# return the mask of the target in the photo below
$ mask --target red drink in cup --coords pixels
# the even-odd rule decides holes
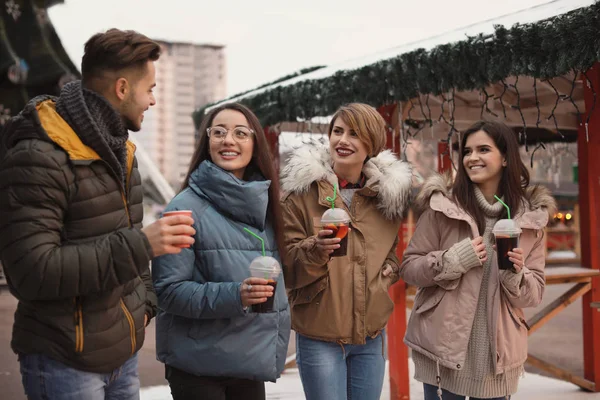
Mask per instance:
[[[192,218],[192,211],[190,210],[177,210],[173,211],[163,212],[163,217],[179,215],[183,215]],[[188,248],[191,246],[188,244],[182,244],[180,245],[175,245],[175,247],[184,248]]]
[[[521,232],[520,227],[511,219],[501,219],[494,225],[493,232],[495,237],[498,266],[499,270],[509,270],[516,272],[513,264],[509,259],[508,251],[509,253],[519,246],[519,239]]]
[[[252,277],[267,279],[268,283],[267,284],[273,287],[273,296],[267,297],[267,301],[263,303],[252,305],[252,311],[256,313],[265,313],[273,311],[278,277],[281,271],[281,268],[277,260],[272,257],[265,256],[261,256],[254,259],[250,265],[249,269]]]
[[[326,210],[321,219],[322,229],[334,231],[328,238],[338,238],[342,240],[339,242],[340,247],[333,252],[330,256],[333,257],[347,256],[348,238],[350,218],[344,209],[338,208],[334,208]]]

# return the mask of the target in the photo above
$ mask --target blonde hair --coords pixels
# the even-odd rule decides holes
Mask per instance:
[[[339,118],[354,131],[365,146],[369,157],[373,157],[379,154],[386,146],[386,123],[382,116],[371,105],[360,103],[351,103],[341,106],[335,113],[329,125],[328,135],[331,135],[336,119]]]

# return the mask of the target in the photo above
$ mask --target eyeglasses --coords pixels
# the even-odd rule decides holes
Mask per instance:
[[[224,141],[228,134],[230,130],[220,126],[216,126],[207,129],[207,134],[211,141],[216,143],[220,143]],[[232,129],[233,133],[233,137],[236,142],[241,143],[247,142],[251,138],[254,133],[253,130],[246,127],[237,127]]]

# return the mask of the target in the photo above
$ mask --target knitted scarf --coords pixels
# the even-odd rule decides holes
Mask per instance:
[[[128,131],[125,127],[120,115],[108,101],[101,95],[82,86],[81,81],[74,81],[65,85],[57,102],[56,108],[61,117],[72,127],[84,144],[93,149],[102,159],[106,161],[124,185],[127,174],[127,155],[126,142],[128,138]]]

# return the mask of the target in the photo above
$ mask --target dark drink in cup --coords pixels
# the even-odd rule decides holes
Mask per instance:
[[[254,259],[250,265],[249,269],[252,277],[265,279],[269,282],[267,284],[273,287],[273,295],[267,298],[266,302],[256,304],[252,306],[252,311],[256,313],[263,313],[272,312],[274,308],[274,302],[276,294],[277,282],[278,277],[281,271],[281,268],[278,261],[272,257],[265,256],[261,256]]]
[[[323,226],[323,229],[330,230],[334,232],[327,238],[337,238],[341,239],[340,244],[339,242],[340,247],[332,252],[330,257],[337,257],[346,256],[347,254],[348,234],[349,228],[348,224],[343,223],[335,224],[331,223]]]
[[[256,313],[265,313],[273,311],[274,302],[277,285],[277,282],[274,280],[269,280],[268,285],[272,286],[273,288],[273,296],[271,297],[267,297],[267,301],[263,303],[253,305],[252,307],[252,311]]]
[[[513,249],[517,248],[519,239],[518,237],[500,236],[496,236],[496,245],[498,257],[498,266],[500,270],[510,270],[514,272],[514,267],[512,262],[510,261],[508,253],[513,251]]]
[[[498,268],[501,270],[508,270],[516,272],[513,263],[510,261],[508,253],[513,251],[513,249],[518,248],[521,231],[520,227],[516,224],[514,220],[508,219],[501,219],[494,225],[493,232],[495,237]]]
[[[349,224],[351,220],[349,216],[345,210],[340,208],[332,208],[325,211],[321,218],[321,225],[323,230],[331,230],[333,233],[326,238],[340,238],[339,248],[334,250],[330,255],[332,257],[342,257],[347,255],[348,243]]]

